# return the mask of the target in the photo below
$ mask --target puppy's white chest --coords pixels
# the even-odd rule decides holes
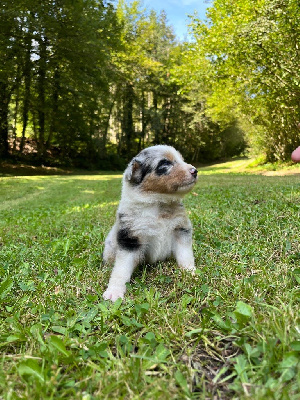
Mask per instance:
[[[164,260],[172,255],[172,251],[174,244],[174,231],[176,227],[180,224],[180,219],[175,217],[171,219],[171,215],[168,213],[159,213],[158,216],[154,220],[155,227],[153,230],[152,234],[148,236],[147,241],[148,239],[147,247],[148,251],[147,258],[151,263]]]
[[[173,242],[172,233],[167,231],[165,232],[160,231],[160,234],[155,237],[153,237],[149,238],[149,242],[147,248],[146,258],[150,263],[154,263],[158,261],[162,261],[170,257],[172,253],[172,246]]]

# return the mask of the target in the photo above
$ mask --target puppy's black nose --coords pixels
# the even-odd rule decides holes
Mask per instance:
[[[190,170],[189,170],[192,175],[192,176],[197,177],[197,173],[198,173],[197,169],[193,167],[194,168],[190,168]]]

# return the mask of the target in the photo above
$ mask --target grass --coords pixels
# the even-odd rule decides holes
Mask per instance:
[[[292,174],[299,174],[300,172],[299,164],[293,163],[292,161],[286,162],[266,163],[265,158],[262,156],[257,158],[246,158],[248,157],[234,159],[222,163],[218,163],[211,165],[205,166],[201,166],[201,170],[202,174],[219,173],[251,173],[260,174],[268,176],[280,176]]]
[[[298,176],[266,176],[241,173],[234,173],[236,165],[221,164],[223,169],[208,167],[200,172],[199,181],[193,192],[186,197],[185,204],[194,226],[194,246],[198,273],[193,277],[178,270],[172,261],[153,266],[143,265],[135,272],[124,301],[112,304],[101,299],[111,269],[101,264],[104,238],[113,222],[120,194],[121,175],[104,175],[0,177],[0,329],[1,341],[0,398],[9,399],[287,399],[300,399],[300,326],[299,322],[300,244],[300,185]],[[219,173],[229,169],[229,174]]]

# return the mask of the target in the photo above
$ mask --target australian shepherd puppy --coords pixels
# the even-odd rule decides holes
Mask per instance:
[[[114,264],[108,286],[103,295],[104,299],[109,299],[114,302],[119,298],[123,298],[126,291],[126,283],[130,281],[131,276],[136,266],[142,262],[154,263],[174,256],[179,267],[191,271],[195,270],[192,246],[192,225],[186,214],[182,201],[183,196],[190,191],[197,181],[197,170],[192,165],[185,163],[180,153],[172,147],[164,145],[158,145],[144,149],[130,162],[123,175],[122,194],[116,217],[116,221],[106,239],[103,256],[104,262]]]

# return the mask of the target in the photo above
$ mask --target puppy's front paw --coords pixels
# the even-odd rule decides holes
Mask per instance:
[[[195,274],[196,269],[194,265],[193,264],[189,264],[189,265],[180,266],[183,267],[181,268],[187,271],[193,275]]]
[[[111,286],[113,287],[108,287],[106,291],[103,294],[104,301],[105,300],[110,300],[113,302],[115,302],[118,298],[122,298],[123,300],[126,291],[126,287],[120,286]]]

